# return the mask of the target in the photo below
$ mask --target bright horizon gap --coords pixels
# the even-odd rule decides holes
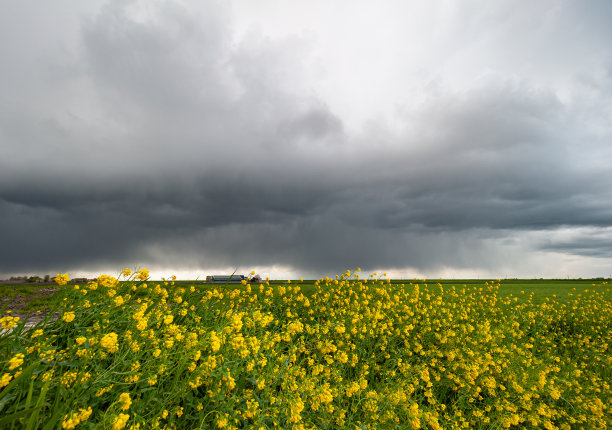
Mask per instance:
[[[367,272],[363,270],[358,273],[361,279],[373,279],[370,275],[376,273],[375,279],[390,279],[410,281],[421,281],[425,279],[429,281],[444,280],[507,280],[519,280],[542,279],[548,280],[579,279],[612,279],[612,274],[604,275],[588,275],[578,276],[566,275],[562,276],[551,274],[546,275],[542,274],[500,275],[469,273],[457,276],[442,276],[435,274],[408,274],[408,271],[394,271],[376,270]],[[172,276],[176,276],[176,281],[205,281],[207,275],[230,275],[233,271],[215,270],[204,273],[200,271],[177,271],[173,273],[169,271],[160,271],[150,270],[150,281],[170,280]],[[296,280],[302,278],[307,281],[322,279],[326,277],[333,279],[345,273],[328,274],[314,277],[305,277],[296,272],[268,272],[254,270],[264,280],[268,278],[273,281]],[[98,272],[80,271],[67,272],[71,279],[78,278],[94,279],[101,275],[119,276],[122,271],[102,271]],[[42,278],[47,274],[52,279],[57,273],[23,273],[6,275],[0,280],[8,280],[12,276],[18,277],[23,276],[38,276]],[[250,276],[251,270],[236,271],[235,275]],[[351,275],[357,274],[352,269]]]

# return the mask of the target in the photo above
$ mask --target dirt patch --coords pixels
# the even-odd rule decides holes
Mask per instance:
[[[16,294],[13,298],[5,296],[0,298],[0,307],[4,307],[6,304],[5,313],[7,309],[14,312],[13,313],[17,312],[23,309],[31,302],[46,296],[50,296],[60,290],[59,288],[42,288],[32,292],[31,294]]]
[[[50,315],[48,310],[36,310],[26,311],[25,308],[33,301],[46,297],[51,296],[60,290],[60,288],[40,288],[28,294],[17,294],[13,297],[6,296],[0,297],[0,309],[3,308],[2,316],[8,316],[19,317],[20,321],[25,321],[25,328],[33,327],[48,317],[50,321],[56,320],[60,314],[56,312]],[[0,330],[0,334],[10,333],[13,330]]]

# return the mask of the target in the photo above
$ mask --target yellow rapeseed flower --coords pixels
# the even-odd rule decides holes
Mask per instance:
[[[132,402],[131,398],[129,393],[122,393],[120,396],[119,401],[121,404],[121,409],[124,411],[128,410]]]
[[[108,288],[112,288],[116,286],[118,282],[119,281],[115,278],[111,276],[107,275],[102,275],[97,278],[97,282],[99,286]]]
[[[141,280],[143,281],[149,278],[149,270],[145,268],[142,269],[135,273],[135,277],[137,280]]]
[[[110,352],[113,353],[117,351],[118,347],[117,334],[113,332],[111,332],[103,337],[100,341],[100,345],[105,348]]]
[[[63,321],[68,323],[73,321],[75,319],[75,315],[74,312],[65,312],[62,317],[62,319]]]
[[[221,343],[220,339],[219,339],[214,331],[210,333],[211,343],[211,348],[213,352],[217,352],[220,349]]]
[[[127,414],[120,414],[114,419],[113,424],[113,430],[119,430],[123,429],[126,425],[128,420],[129,420],[129,415]]]
[[[92,412],[91,406],[86,409],[80,408],[78,412],[71,413],[70,415],[65,415],[62,424],[62,428],[68,430],[73,429],[80,423],[87,420],[91,416]]]
[[[11,329],[15,327],[20,319],[19,317],[6,316],[1,318],[0,319],[0,324],[3,330],[4,329]]]
[[[0,388],[2,388],[9,384],[10,380],[12,379],[12,375],[9,373],[4,373],[2,377],[0,379]]]
[[[63,285],[67,284],[70,280],[68,274],[59,274],[59,273],[52,279],[59,285]]]
[[[12,357],[9,361],[9,370],[13,370],[18,367],[22,365],[24,361],[24,355],[23,353],[19,353]]]
[[[62,424],[62,428],[68,430],[74,429],[80,422],[77,415],[73,414],[69,416],[65,415]]]
[[[227,426],[228,422],[227,417],[225,416],[221,417],[219,417],[216,422],[218,428],[224,428]]]

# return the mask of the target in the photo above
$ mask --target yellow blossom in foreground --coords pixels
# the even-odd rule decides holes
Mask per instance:
[[[115,278],[111,276],[107,275],[102,275],[97,278],[97,282],[100,286],[108,288],[112,288],[116,286],[118,284],[118,280]]]
[[[92,408],[90,407],[86,408],[88,409],[79,409],[80,417],[81,421],[85,421],[86,420],[91,416],[92,412]]]
[[[210,333],[211,343],[211,348],[213,352],[215,352],[219,350],[221,345],[221,341],[220,340],[217,336],[215,332],[214,331]]]
[[[137,280],[141,280],[143,281],[149,278],[149,270],[145,268],[142,269],[135,273],[135,277]]]
[[[217,419],[216,423],[218,428],[223,428],[227,426],[228,422],[227,417],[224,416]]]
[[[12,375],[8,373],[4,373],[4,374],[0,379],[0,388],[2,388],[9,384],[10,380],[12,379]]]
[[[76,416],[72,415],[70,417],[66,416],[65,416],[63,421],[62,424],[62,428],[67,430],[74,429],[80,422]]]
[[[52,279],[59,285],[63,285],[67,284],[70,280],[68,274],[59,274],[59,273]]]
[[[129,277],[131,274],[131,270],[129,268],[125,268],[122,272],[121,274],[126,277]]]
[[[24,355],[23,353],[19,353],[9,360],[9,370],[12,370],[22,365],[24,360]]]
[[[0,324],[3,330],[4,329],[11,329],[15,327],[20,319],[21,318],[17,317],[6,316],[1,318],[0,319]]]
[[[49,380],[53,375],[54,371],[52,370],[50,371],[48,371],[42,374],[42,381],[45,382]]]
[[[73,321],[75,318],[75,316],[74,312],[65,312],[62,318],[63,321],[68,323]]]
[[[147,319],[143,318],[139,320],[137,324],[137,329],[143,331],[141,330],[145,330],[147,327],[147,323],[148,323]]]
[[[92,412],[91,406],[86,409],[81,408],[78,413],[76,412],[69,415],[71,416],[65,415],[62,424],[62,429],[72,429],[76,427],[80,423],[87,420],[91,416]]]
[[[119,401],[121,404],[121,409],[124,411],[128,410],[131,404],[132,404],[132,400],[130,398],[130,394],[128,393],[122,393],[120,396]]]
[[[110,352],[112,353],[117,351],[118,347],[117,334],[113,332],[111,332],[103,337],[100,341],[101,346],[105,348]]]
[[[113,422],[113,430],[120,430],[124,428],[127,423],[129,419],[129,415],[127,414],[119,414],[119,416],[115,417],[114,421]]]

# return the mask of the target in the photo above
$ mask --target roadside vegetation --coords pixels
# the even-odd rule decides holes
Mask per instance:
[[[510,290],[498,281],[483,281],[479,284],[434,282],[395,283],[373,276],[361,280],[359,271],[308,283],[220,285],[177,284],[172,280],[149,282],[147,269],[132,274],[127,268],[119,279],[104,275],[86,284],[69,286],[66,274],[55,277],[62,289],[53,295],[53,311],[32,327],[8,312],[0,320],[4,332],[0,337],[0,428],[63,429],[82,428],[134,429],[157,428],[354,429],[459,428],[498,429],[502,428],[603,429],[611,422],[612,355],[610,351],[612,314],[612,289],[605,281],[576,286],[551,294],[530,292],[528,288]],[[49,317],[54,311],[60,314],[56,321]]]
[[[58,308],[62,302],[63,294],[56,294],[65,287],[56,285],[16,284],[18,285],[5,285],[0,283],[0,309],[4,308],[4,312],[9,311],[23,315],[34,313],[38,311],[43,312]]]

